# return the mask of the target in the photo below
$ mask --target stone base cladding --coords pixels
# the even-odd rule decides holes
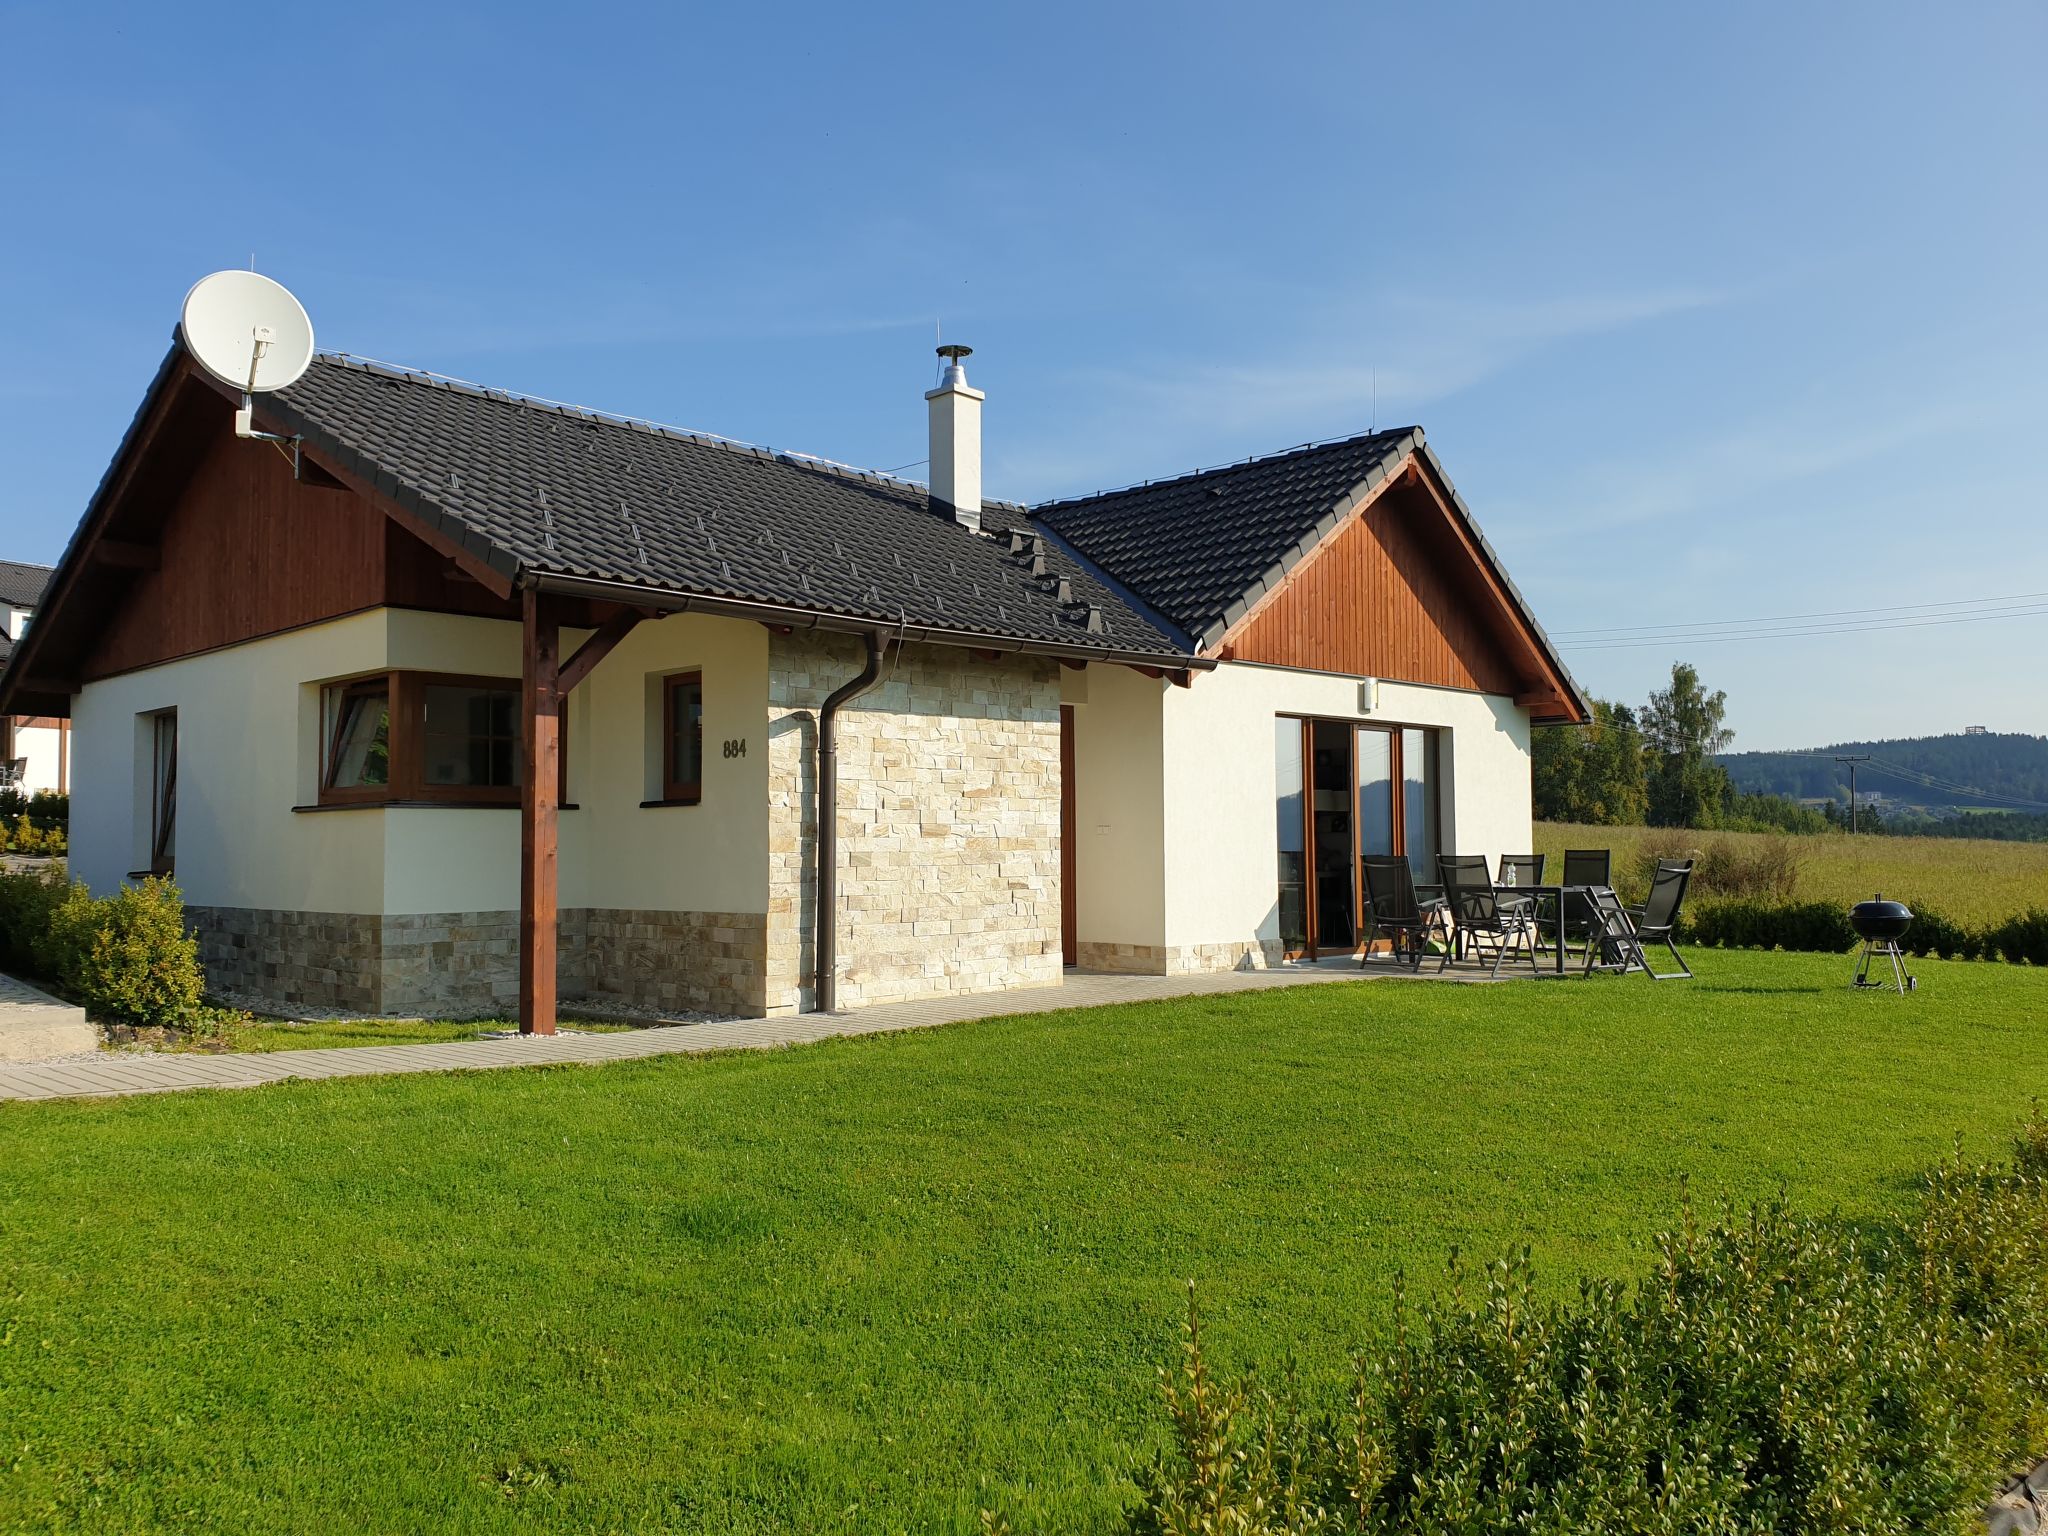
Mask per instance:
[[[1081,970],[1133,974],[1160,975],[1202,974],[1222,971],[1267,969],[1284,961],[1284,948],[1276,941],[1254,940],[1243,943],[1218,943],[1172,946],[1084,941],[1077,944],[1077,966]]]
[[[577,909],[563,914],[565,960],[573,938],[581,980],[581,995],[590,1002],[616,1002],[637,1010],[699,1010],[758,1017],[764,1012],[768,920],[762,913],[674,912],[613,909]]]
[[[891,656],[878,686],[848,704],[839,715],[838,1006],[843,1007],[1060,982],[1059,689],[1057,662],[1019,654],[984,660],[965,650],[914,644]],[[813,1005],[816,838],[814,779],[817,711],[830,691],[859,672],[865,651],[855,637],[813,633],[771,637],[769,670],[770,868],[766,1003],[769,1014],[804,1011]]]
[[[517,912],[366,915],[187,906],[210,988],[304,1008],[402,1016],[509,1014],[517,1007],[519,957]],[[558,929],[558,989],[562,999],[616,1003],[634,1009],[685,1009],[760,1015],[766,918],[760,914],[656,912],[577,908],[562,911]]]

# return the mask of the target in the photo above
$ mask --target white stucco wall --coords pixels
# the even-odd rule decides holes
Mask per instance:
[[[1297,714],[1439,730],[1442,850],[1498,856],[1531,848],[1528,714],[1508,698],[1382,681],[1378,708],[1369,716],[1359,712],[1359,678],[1230,662],[1180,688],[1116,667],[1090,666],[1076,713],[1077,929],[1087,964],[1090,944],[1150,946],[1172,967],[1200,968],[1233,946],[1240,952],[1278,939],[1274,717]]]
[[[1166,942],[1170,949],[1277,939],[1275,715],[1310,715],[1378,724],[1431,727],[1439,730],[1442,851],[1487,855],[1530,851],[1529,714],[1505,697],[1382,681],[1378,706],[1370,715],[1360,713],[1358,677],[1228,662],[1184,688],[1169,688],[1163,696]]]
[[[1082,945],[1162,946],[1167,942],[1165,885],[1167,869],[1162,695],[1170,685],[1125,667],[1092,665],[1079,673],[1065,673],[1065,699],[1075,704],[1075,891],[1067,898],[1077,903],[1077,936]]]
[[[74,706],[72,868],[100,893],[148,863],[148,713],[174,707],[180,715],[177,879],[193,905],[297,911],[404,914],[509,911],[518,907],[519,824],[513,809],[413,807],[294,811],[317,801],[320,684],[377,669],[398,668],[516,677],[520,669],[520,627],[510,622],[403,610],[378,610],[86,685]],[[741,912],[766,910],[766,637],[759,625],[680,615],[640,626],[599,666],[569,702],[569,790],[574,809],[560,818],[560,905]],[[659,730],[659,713],[649,717],[647,678],[701,666],[707,693],[703,805],[643,809],[647,733]],[[748,740],[747,756],[723,757],[725,739]],[[583,636],[572,630],[562,637],[565,656]]]
[[[62,760],[67,749],[63,743],[63,734],[55,726],[29,726],[17,722],[13,735],[15,756],[25,760],[22,787],[28,793],[44,790],[59,790],[69,777]]]

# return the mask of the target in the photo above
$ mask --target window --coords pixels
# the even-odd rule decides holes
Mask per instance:
[[[165,711],[151,718],[151,828],[148,872],[153,875],[169,875],[174,871],[177,794],[177,716],[175,711]]]
[[[395,672],[330,685],[323,690],[321,804],[381,803],[518,804],[521,782],[520,684],[517,680]],[[568,714],[563,704],[559,765],[560,790],[566,799]]]
[[[698,803],[701,799],[703,744],[703,693],[701,672],[689,672],[664,679],[662,799],[669,802]]]

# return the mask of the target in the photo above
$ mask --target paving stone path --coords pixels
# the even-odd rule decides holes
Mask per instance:
[[[815,1014],[647,1028],[618,1033],[496,1038],[460,1042],[226,1054],[118,1054],[23,1063],[0,1061],[0,1099],[26,1100],[134,1095],[216,1087],[249,1087],[291,1078],[311,1079],[541,1065],[596,1064],[666,1055],[785,1046],[836,1037],[880,1033],[1004,1015],[1301,985],[1379,979],[1388,972],[1360,972],[1353,967],[1302,965],[1264,971],[1165,977],[1069,973],[1061,986],[878,1006],[834,1015]]]

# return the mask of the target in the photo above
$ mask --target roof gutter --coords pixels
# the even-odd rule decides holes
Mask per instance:
[[[1067,660],[1181,670],[1213,670],[1219,664],[1213,658],[1123,650],[905,623],[878,617],[859,617],[794,606],[644,587],[633,583],[535,572],[522,581],[543,592],[659,609],[745,619],[772,625],[866,636],[873,633],[878,623],[887,624],[898,641],[921,641],[987,651],[1036,654]]]

